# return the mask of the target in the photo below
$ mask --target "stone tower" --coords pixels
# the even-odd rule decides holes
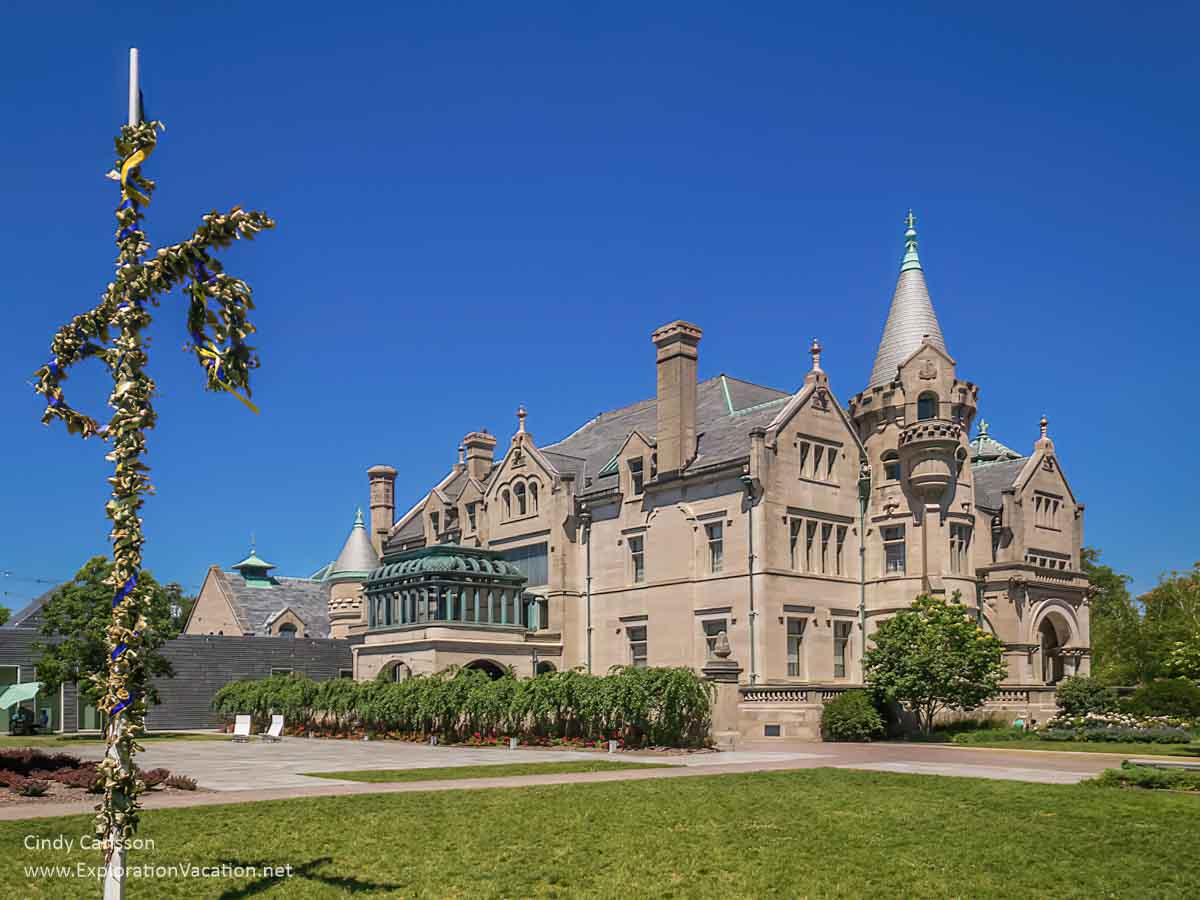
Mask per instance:
[[[866,577],[876,611],[904,607],[920,592],[959,593],[967,606],[976,604],[975,575],[967,551],[953,553],[956,539],[970,540],[974,522],[974,492],[970,462],[969,429],[976,412],[978,388],[970,382],[959,380],[933,307],[918,252],[915,220],[910,211],[906,220],[905,253],[868,387],[850,401],[849,411],[866,449],[872,476],[868,509]]]
[[[387,539],[395,519],[395,505],[394,494],[397,471],[393,467],[385,465],[376,465],[368,469],[370,497],[370,514],[371,524],[370,541],[377,555],[382,555],[382,548]]]
[[[330,638],[346,638],[365,630],[366,626],[363,603],[363,586],[371,571],[378,566],[379,558],[367,532],[361,507],[357,512],[352,529],[340,553],[323,580],[330,586],[328,605],[330,624]]]

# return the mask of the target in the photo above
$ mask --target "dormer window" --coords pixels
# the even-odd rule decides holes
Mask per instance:
[[[474,501],[470,503],[466,504],[466,509],[469,527],[472,532],[477,529],[477,511],[476,513],[477,505]]]
[[[639,457],[628,460],[627,464],[629,472],[631,489],[631,494],[635,496],[643,494],[644,488],[644,483],[643,460]]]
[[[440,518],[439,513],[435,511],[436,512],[431,512],[429,517],[431,530],[432,534],[436,535],[439,533],[440,523]]]
[[[919,396],[917,404],[917,416],[918,420],[924,420],[937,418],[938,414],[938,398],[936,394],[932,392],[925,392]]]

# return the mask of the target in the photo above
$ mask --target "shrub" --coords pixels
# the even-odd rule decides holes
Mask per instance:
[[[821,728],[824,739],[834,741],[869,741],[884,734],[884,721],[874,704],[871,696],[866,690],[850,690],[835,696],[823,705],[821,720]]]
[[[1193,719],[1200,718],[1200,687],[1185,678],[1155,680],[1140,687],[1122,703],[1122,711],[1135,716],[1169,716]]]
[[[1109,769],[1085,783],[1097,786],[1112,787],[1126,787],[1196,792],[1200,792],[1200,772],[1184,770],[1168,770],[1147,766],[1138,766],[1127,761],[1118,769]]]
[[[87,763],[77,768],[59,770],[52,775],[52,779],[68,787],[81,788],[94,793],[99,793],[103,789],[102,779],[94,763]]]
[[[172,775],[164,780],[164,784],[168,787],[181,790],[192,791],[197,790],[197,784],[196,780],[184,775]]]
[[[335,680],[320,682],[296,675],[227,683],[213,698],[213,709],[227,718],[247,713],[264,724],[272,713],[283,713],[290,728],[310,733],[336,735],[366,733],[417,738],[436,733],[446,743],[473,740],[475,735],[550,739],[623,740],[627,745],[703,746],[708,738],[713,687],[689,668],[645,668],[617,667],[604,677],[576,671],[557,672],[520,680],[508,676],[493,680],[480,670],[462,669],[411,677],[400,682]]]
[[[1009,726],[1005,727],[984,728],[971,731],[966,731],[955,734],[952,739],[954,744],[966,745],[1004,741],[1015,741],[1024,740],[1030,737],[1029,733],[1018,727]]]
[[[144,782],[146,789],[151,789],[165,782],[171,775],[170,771],[164,768],[157,768],[146,771],[138,769],[138,777]]]
[[[1117,698],[1115,692],[1086,676],[1074,676],[1065,679],[1058,684],[1056,695],[1056,701],[1062,713],[1069,716],[1111,712],[1117,710]]]
[[[67,768],[75,768],[81,765],[81,760],[77,757],[63,753],[49,753],[31,748],[0,750],[0,772],[10,772],[22,775],[26,775],[35,770],[51,772]]]

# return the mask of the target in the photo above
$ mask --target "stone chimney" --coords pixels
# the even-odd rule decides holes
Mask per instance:
[[[383,556],[383,546],[395,520],[394,482],[398,472],[392,467],[381,464],[368,469],[370,488],[370,516],[371,524],[370,533],[371,543],[378,556]]]
[[[657,351],[657,432],[656,436],[658,472],[662,474],[682,471],[696,455],[696,440],[698,344],[703,331],[694,324],[678,320],[655,330],[651,336]]]
[[[478,481],[482,481],[491,470],[494,460],[494,450],[497,442],[495,437],[486,431],[482,430],[470,433],[464,436],[462,443],[466,451],[466,464],[468,475]]]

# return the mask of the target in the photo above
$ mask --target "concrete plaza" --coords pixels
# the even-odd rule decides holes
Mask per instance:
[[[894,743],[860,744],[794,743],[744,747],[734,751],[673,755],[629,753],[608,754],[567,750],[438,747],[391,741],[353,741],[287,738],[274,745],[255,739],[246,744],[222,740],[185,740],[152,742],[137,761],[144,768],[164,767],[196,779],[203,790],[193,793],[147,793],[144,803],[147,809],[332,795],[447,790],[664,778],[825,767],[1064,784],[1075,783],[1121,763],[1121,755],[965,748],[942,745]],[[311,777],[304,773],[386,769],[416,770],[478,765],[591,760],[616,760],[667,764],[669,768],[616,770],[587,773],[496,777],[446,781],[432,771],[428,780],[392,784],[355,782]],[[78,801],[10,804],[0,808],[0,819],[17,819],[79,813],[92,809],[96,798],[83,794]],[[78,754],[98,759],[103,748],[92,744]]]

